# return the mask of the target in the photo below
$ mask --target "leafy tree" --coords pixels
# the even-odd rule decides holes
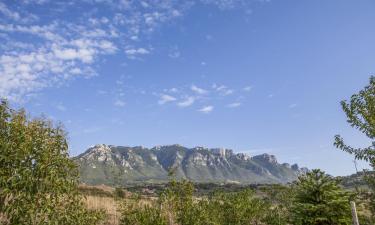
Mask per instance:
[[[349,102],[347,101],[342,101],[341,104],[342,108],[345,113],[347,118],[347,122],[353,127],[361,132],[368,138],[371,143],[368,147],[364,148],[355,148],[345,144],[344,139],[340,135],[336,135],[334,145],[338,148],[355,156],[355,159],[364,160],[370,163],[373,169],[375,168],[375,78],[373,75],[370,79],[370,84],[363,89],[359,91],[359,93],[352,95]],[[372,213],[373,221],[375,223],[375,177],[374,173],[365,173],[365,179],[372,192],[370,196],[370,209]]]
[[[238,192],[226,193],[222,193],[222,192],[214,194],[210,200],[211,216],[217,220],[216,224],[225,225],[252,225],[263,224],[264,221],[270,208],[270,205],[266,203],[266,202],[259,198],[255,197],[254,191],[248,189]]]
[[[347,117],[347,122],[353,127],[357,129],[367,136],[372,143],[369,147],[363,148],[354,148],[350,146],[346,145],[343,139],[340,135],[335,135],[335,146],[349,153],[354,155],[356,159],[365,160],[371,163],[372,166],[375,166],[375,100],[375,77],[370,77],[370,84],[358,93],[351,96],[350,102],[344,101],[341,102],[341,106]]]
[[[327,175],[323,172],[317,169],[315,169],[305,175],[300,176],[294,185],[295,195],[293,205],[291,209],[292,213],[292,218],[293,224],[298,225],[347,225],[351,224],[351,213],[349,200],[350,198],[350,194],[342,189],[338,184],[338,181]]]
[[[10,108],[6,100],[2,100],[0,104],[0,212],[6,219],[5,224],[15,224],[36,225],[59,224],[68,225],[95,224],[99,221],[101,214],[87,210],[83,205],[82,198],[78,192],[78,171],[76,165],[68,156],[68,147],[66,139],[66,134],[61,126],[54,126],[51,121],[44,119],[30,119],[26,114],[24,110],[17,111]]]

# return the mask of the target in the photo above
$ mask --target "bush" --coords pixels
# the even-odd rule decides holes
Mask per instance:
[[[342,189],[337,183],[339,182],[317,169],[302,176],[300,176],[294,186],[295,192],[295,196],[291,210],[292,212],[292,220],[294,225],[351,225],[350,194]]]
[[[248,189],[242,191],[229,193],[219,192],[214,193],[209,196],[198,198],[194,196],[194,187],[192,183],[188,181],[177,182],[172,180],[164,191],[159,197],[157,201],[151,201],[146,204],[136,198],[126,200],[122,203],[121,212],[121,224],[137,224],[141,225],[162,224],[199,225],[239,225],[254,224],[285,225],[285,218],[280,215],[278,207],[274,207],[271,203],[256,197],[254,191]]]
[[[135,197],[124,200],[121,204],[120,211],[121,214],[120,224],[125,225],[168,225],[168,221],[166,215],[163,214],[160,207],[156,206],[158,205],[153,202],[148,204],[142,204],[139,198]]]
[[[0,212],[6,219],[8,224],[28,224],[32,225],[47,224],[61,224],[65,225],[96,224],[103,214],[86,210],[83,204],[82,199],[78,192],[78,171],[76,166],[72,160],[68,157],[68,147],[66,139],[66,134],[61,126],[53,126],[51,121],[44,119],[29,119],[23,109],[18,111],[10,109],[8,104],[4,99],[0,104]]]

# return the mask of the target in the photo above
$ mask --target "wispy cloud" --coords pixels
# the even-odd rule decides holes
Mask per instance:
[[[193,103],[194,105],[195,99],[195,98],[191,96],[188,97],[184,100],[180,102],[179,102],[176,104],[180,107],[187,107],[192,105]]]
[[[119,107],[123,107],[127,104],[123,101],[118,99],[118,101],[117,99],[114,103],[114,106]]]
[[[129,59],[137,59],[149,54],[153,51],[151,43],[145,47],[139,46],[141,42],[159,27],[164,24],[183,16],[187,10],[198,4],[204,4],[226,9],[244,6],[243,0],[198,0],[182,2],[178,1],[153,1],[149,0],[141,1],[75,1],[61,2],[45,0],[24,0],[19,3],[10,1],[6,3],[0,2],[0,32],[4,35],[0,35],[0,51],[0,96],[16,101],[48,87],[58,86],[78,77],[91,77],[97,74],[97,70],[106,55],[115,54],[121,54]],[[80,8],[85,8],[89,12],[67,18],[70,10]],[[179,58],[181,53],[177,46],[171,49],[169,56],[173,58]],[[195,86],[191,89],[197,94],[203,94],[208,92]],[[46,13],[34,15],[35,8]],[[207,65],[203,61],[200,65]]]
[[[42,45],[37,47],[33,46],[30,52],[24,51],[17,51],[17,48],[12,51],[3,53],[0,57],[0,96],[6,97],[14,101],[20,100],[23,96],[47,87],[60,84],[78,75],[88,77],[96,74],[91,64],[95,61],[98,56],[104,54],[112,54],[117,50],[112,42],[105,40],[96,40],[84,38],[74,39],[70,39],[59,35],[58,26],[54,25],[44,26],[22,26],[0,25],[0,30],[12,33],[16,32],[29,34],[40,38]]]
[[[160,97],[159,101],[158,102],[159,105],[162,105],[166,103],[175,101],[178,100],[174,97],[170,95],[164,94],[163,93]]]
[[[200,88],[195,85],[192,85],[191,88],[191,90],[197,94],[201,95],[209,93],[208,92],[208,91],[204,89]]]
[[[218,85],[214,84],[213,83],[212,88],[215,90],[220,94],[224,96],[230,95],[234,93],[234,90],[230,89],[224,85]]]
[[[200,112],[208,114],[209,113],[213,111],[214,107],[211,105],[207,105],[209,106],[205,106],[198,110]]]
[[[247,86],[243,88],[243,91],[248,92],[249,92],[254,88],[251,86]]]
[[[168,54],[169,57],[175,59],[180,57],[181,56],[181,52],[180,52],[178,47],[176,46],[175,46],[171,48]]]
[[[134,48],[125,50],[125,52],[128,57],[129,58],[133,59],[141,55],[145,55],[150,54],[150,51],[144,48],[132,49]]]
[[[38,17],[32,14],[28,13],[24,13],[21,15],[20,13],[13,10],[8,7],[7,6],[7,5],[1,2],[0,3],[0,14],[2,14],[6,17],[14,21],[18,22],[25,23],[37,20],[38,18]]]
[[[227,107],[230,108],[236,108],[241,106],[241,103],[239,102],[233,102],[235,103],[228,104]]]
[[[61,103],[60,103],[56,105],[56,109],[60,111],[65,111],[68,109]]]

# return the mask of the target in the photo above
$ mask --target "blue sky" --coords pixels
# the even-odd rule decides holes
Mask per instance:
[[[286,0],[255,1],[235,0],[198,0],[184,1],[164,0],[146,1],[106,0],[63,1],[41,0],[0,1],[0,96],[8,98],[15,107],[24,107],[34,116],[42,114],[64,124],[69,134],[70,150],[72,155],[77,155],[93,144],[102,143],[117,145],[142,145],[147,147],[176,143],[187,146],[223,147],[254,155],[266,152],[276,155],[280,162],[296,163],[311,168],[321,168],[336,176],[355,172],[351,156],[333,148],[333,135],[340,134],[351,144],[359,147],[369,145],[369,141],[346,124],[346,119],[340,108],[339,101],[348,98],[367,84],[370,76],[375,73],[375,1],[335,0],[328,1]],[[362,163],[360,169],[367,165]]]

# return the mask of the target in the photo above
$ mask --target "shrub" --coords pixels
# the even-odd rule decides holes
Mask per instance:
[[[351,196],[338,185],[338,181],[330,177],[320,170],[317,169],[304,175],[299,177],[294,187],[295,193],[294,201],[291,209],[292,213],[292,218],[293,224],[298,225],[347,225],[351,224],[351,213],[349,200]]]
[[[9,104],[3,99],[0,104],[0,213],[5,216],[8,224],[28,224],[32,225],[47,224],[63,224],[65,225],[96,224],[103,214],[86,210],[83,204],[82,199],[78,192],[78,171],[76,166],[72,160],[68,157],[68,147],[66,139],[66,134],[61,126],[53,126],[51,121],[44,119],[29,119],[24,110],[17,111],[9,108]]]

